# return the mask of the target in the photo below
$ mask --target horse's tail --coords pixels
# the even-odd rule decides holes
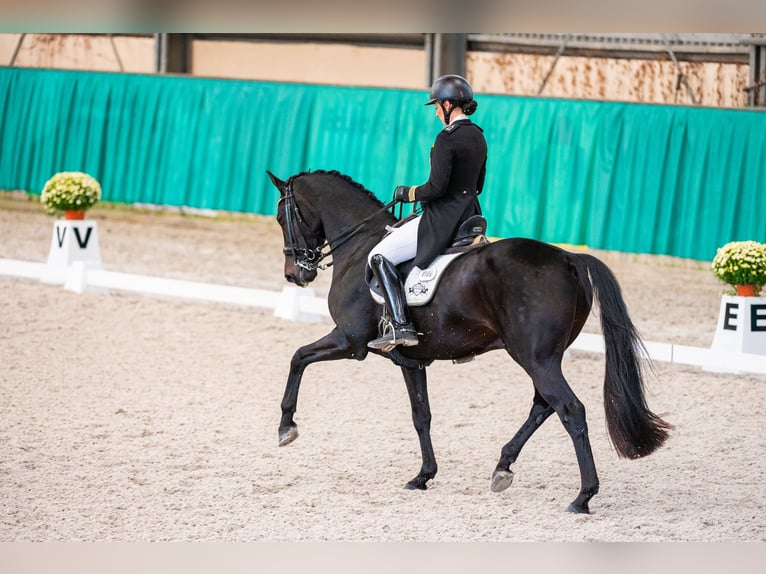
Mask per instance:
[[[576,257],[583,281],[588,281],[588,275],[599,304],[602,328],[605,344],[606,364],[604,388],[604,403],[608,430],[613,445],[620,456],[627,458],[639,458],[650,454],[664,443],[672,426],[650,411],[645,401],[643,376],[640,354],[647,354],[639,335],[629,316],[618,282],[609,268],[597,258],[587,254],[578,254]]]

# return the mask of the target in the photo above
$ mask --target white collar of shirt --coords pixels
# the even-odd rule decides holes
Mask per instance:
[[[457,121],[465,119],[468,119],[468,116],[464,114],[459,114],[459,115],[453,118],[451,118],[450,123],[450,125],[456,122]]]

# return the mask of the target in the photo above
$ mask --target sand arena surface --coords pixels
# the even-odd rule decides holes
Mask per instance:
[[[514,485],[500,495],[489,492],[489,478],[503,447],[527,416],[533,392],[529,378],[506,354],[495,351],[466,364],[436,363],[429,368],[433,442],[440,471],[425,493],[402,489],[420,468],[420,453],[400,370],[381,358],[311,365],[304,375],[296,418],[301,437],[288,447],[276,447],[281,399],[292,352],[330,331],[332,323],[303,324],[276,319],[270,310],[121,293],[81,295],[30,280],[0,277],[0,541],[762,541],[766,540],[764,432],[766,420],[766,376],[709,373],[696,368],[659,363],[647,382],[649,407],[677,426],[666,446],[645,460],[620,460],[608,442],[602,406],[603,355],[573,351],[563,370],[587,409],[591,440],[602,486],[587,517],[563,512],[580,487],[573,445],[554,416],[529,441],[516,464]],[[275,290],[283,288],[280,229],[272,219],[255,217],[207,218],[100,208],[90,213],[98,222],[104,269]],[[594,251],[612,268],[622,285],[631,316],[646,340],[709,347],[714,333],[721,289],[705,262]],[[0,257],[45,262],[53,224],[38,205],[0,194]],[[323,272],[313,287],[319,296],[327,295],[331,272]],[[585,330],[601,332],[595,315]]]

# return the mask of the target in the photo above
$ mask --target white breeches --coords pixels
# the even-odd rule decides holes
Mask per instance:
[[[420,217],[416,217],[401,226],[396,228],[373,248],[368,255],[368,264],[374,255],[379,254],[383,256],[395,265],[415,257],[417,252],[417,237]]]

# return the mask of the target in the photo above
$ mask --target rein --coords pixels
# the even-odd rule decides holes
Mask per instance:
[[[352,237],[374,217],[396,205],[397,200],[392,201],[374,212],[354,226],[342,232],[331,242],[325,238],[319,246],[313,248],[299,247],[296,238],[294,218],[305,227],[308,227],[298,208],[292,188],[292,182],[288,182],[284,195],[280,198],[278,203],[284,200],[285,204],[285,228],[287,244],[283,249],[283,254],[292,256],[296,265],[309,271],[318,269],[323,270],[332,266],[332,261],[322,266],[321,262]],[[301,233],[300,238],[305,246],[305,237]],[[328,251],[324,251],[325,247],[329,247]]]

